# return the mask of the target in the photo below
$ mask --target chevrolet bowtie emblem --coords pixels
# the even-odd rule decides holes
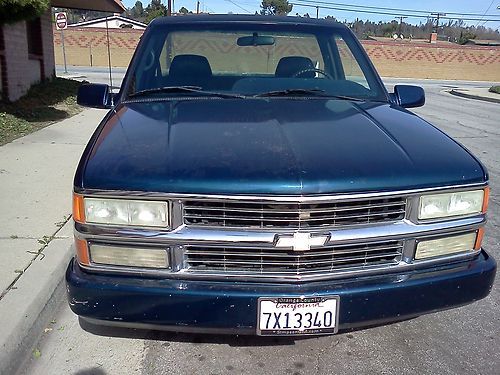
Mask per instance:
[[[278,239],[276,243],[275,247],[280,248],[293,248],[294,251],[304,251],[309,250],[313,247],[320,247],[324,245],[328,239],[327,235],[312,236],[311,233],[296,232],[292,235],[278,235]]]

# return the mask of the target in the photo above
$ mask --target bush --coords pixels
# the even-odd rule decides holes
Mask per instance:
[[[489,90],[489,92],[500,94],[500,86],[492,86]]]
[[[36,18],[42,15],[50,6],[50,0],[2,0],[0,3],[0,25],[18,22],[24,20],[28,20]]]

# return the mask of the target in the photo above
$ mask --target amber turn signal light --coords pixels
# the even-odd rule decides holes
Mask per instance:
[[[481,248],[483,238],[484,234],[484,228],[480,228],[477,233],[476,242],[475,240],[474,250],[480,250]]]
[[[73,195],[73,218],[75,222],[84,223],[85,221],[85,216],[84,201],[83,196],[75,193]]]
[[[483,200],[482,213],[486,213],[486,212],[488,208],[489,197],[490,191],[490,187],[486,187],[484,190],[484,196]]]
[[[75,238],[76,255],[77,259],[80,264],[89,265],[90,263],[89,251],[87,243],[87,241],[81,239]]]

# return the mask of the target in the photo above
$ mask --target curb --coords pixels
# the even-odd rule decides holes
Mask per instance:
[[[67,265],[73,254],[71,245],[73,241],[72,235],[64,237],[55,237],[47,246],[41,254],[22,275],[11,290],[0,300],[0,314],[2,321],[0,328],[0,374],[14,374],[21,368],[26,358],[31,357],[31,352],[43,333],[43,329],[50,320],[64,296],[64,276]],[[69,220],[57,233],[72,231],[73,221]]]
[[[471,94],[465,93],[461,91],[454,89],[453,89],[449,91],[450,94],[461,97],[489,102],[496,103],[500,103],[500,98],[493,98],[482,96]]]

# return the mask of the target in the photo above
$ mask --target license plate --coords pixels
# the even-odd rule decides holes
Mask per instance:
[[[327,297],[299,297],[263,298],[258,298],[258,316],[257,335],[297,335],[320,334],[332,334],[337,332],[338,328],[338,320],[339,296],[329,296]]]

